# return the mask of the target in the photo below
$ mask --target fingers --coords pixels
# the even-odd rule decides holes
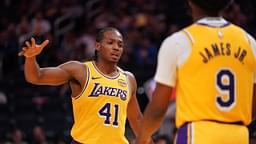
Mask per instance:
[[[49,41],[50,40],[45,40],[41,45],[43,49],[46,45],[48,45]]]
[[[36,40],[32,37],[30,40],[32,41],[28,42],[30,41],[25,41],[25,45],[26,46],[22,47],[22,51],[18,53],[18,56],[32,57],[37,55],[40,54],[43,48],[48,45],[49,41],[50,40],[46,40],[42,43],[37,45],[36,42]]]
[[[28,48],[32,47],[31,46],[29,42],[27,40],[25,43]]]
[[[26,47],[23,47],[22,50],[25,51],[29,48]]]
[[[35,40],[32,36],[31,41],[32,46],[35,46],[36,44]]]
[[[28,48],[27,47],[23,47],[21,52],[18,53],[18,56],[23,56],[26,51]]]
[[[22,51],[18,53],[18,56],[23,56],[24,55],[24,51]]]
[[[26,41],[25,43],[28,49],[29,48],[36,46],[36,42],[34,38],[33,37],[29,40],[31,40],[31,44],[29,41]],[[44,47],[47,45],[48,45],[49,41],[50,40],[46,40],[39,46],[43,48]]]

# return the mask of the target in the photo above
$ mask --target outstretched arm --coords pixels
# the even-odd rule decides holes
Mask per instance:
[[[159,83],[157,83],[156,86],[156,88],[153,94],[152,99],[148,105],[145,111],[140,128],[139,135],[137,139],[137,144],[148,144],[151,136],[160,126],[161,123],[164,117],[168,107],[169,102],[169,98],[172,92],[172,87],[167,86]]]
[[[45,40],[42,44],[36,44],[35,39],[33,38],[32,37],[30,42],[28,41],[25,42],[26,46],[22,48],[22,50],[19,54],[19,56],[25,56],[25,59],[24,72],[26,80],[31,83],[41,85],[58,85],[63,84],[69,80],[71,76],[68,71],[73,68],[71,62],[65,63],[57,67],[52,67],[40,68],[36,60],[36,56],[40,54],[43,49],[49,42],[49,40]]]
[[[128,72],[127,73],[128,76],[127,76],[129,80],[129,84],[131,88],[132,92],[132,93],[131,97],[129,101],[127,113],[128,119],[132,129],[136,136],[138,135],[139,130],[139,126],[142,118],[142,114],[140,110],[136,95],[137,91],[137,83],[135,78],[134,75]]]

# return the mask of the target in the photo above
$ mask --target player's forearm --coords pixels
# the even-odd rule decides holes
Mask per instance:
[[[40,68],[36,60],[36,57],[31,57],[29,58],[25,58],[24,72],[26,80],[27,81],[31,83],[36,84],[40,76]]]
[[[138,136],[140,125],[141,127],[141,123],[143,116],[140,110],[139,105],[136,99],[136,95],[133,95],[128,105],[127,112],[128,119],[131,127],[135,135]]]
[[[154,132],[159,128],[162,121],[165,115],[165,110],[161,110],[154,108],[153,109],[153,105],[149,105],[146,110],[143,118],[141,124],[142,122],[141,127],[139,133],[138,140],[138,144],[143,144],[147,143],[148,139],[149,141],[151,137]]]
[[[143,117],[141,113],[137,114],[137,116],[135,118],[131,119],[132,118],[129,119],[130,125],[136,137],[137,135],[138,137],[139,132],[139,128],[141,124],[142,119]]]

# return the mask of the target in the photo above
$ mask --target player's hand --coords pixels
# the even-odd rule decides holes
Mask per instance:
[[[26,46],[27,47],[23,47],[21,52],[18,53],[19,56],[25,56],[27,58],[33,57],[39,54],[40,54],[44,47],[48,45],[49,41],[50,40],[45,40],[44,42],[40,44],[36,44],[35,39],[32,37],[30,42],[28,41],[25,42]]]

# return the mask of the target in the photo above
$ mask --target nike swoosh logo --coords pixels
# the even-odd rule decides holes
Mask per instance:
[[[93,80],[101,78],[102,77],[92,77],[91,79]]]

